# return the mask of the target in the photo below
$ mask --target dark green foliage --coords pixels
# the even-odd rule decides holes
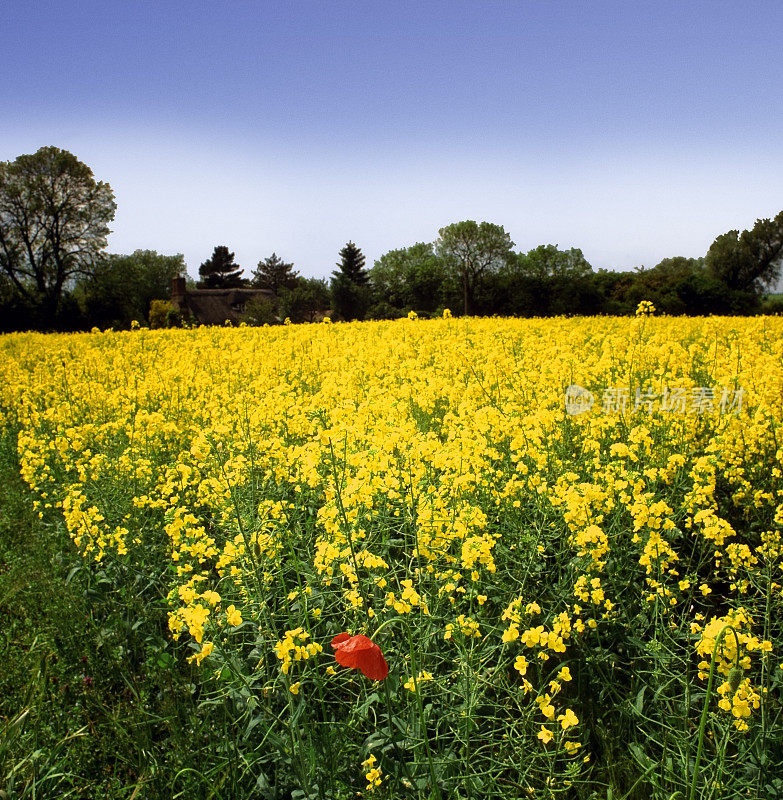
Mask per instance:
[[[339,271],[333,272],[333,276],[341,275],[345,277],[350,281],[360,286],[367,284],[369,277],[367,270],[365,268],[365,257],[360,250],[354,243],[349,241],[344,248],[341,249],[339,254],[342,259],[337,264]]]
[[[370,306],[370,295],[367,287],[356,284],[351,281],[345,276],[340,275],[332,278],[331,283],[331,290],[332,308],[337,318],[348,321],[364,319],[367,310]]]
[[[402,318],[406,315],[403,310],[397,307],[391,305],[387,302],[382,300],[369,308],[367,314],[366,318],[373,320],[389,320]]]
[[[141,322],[147,320],[151,302],[155,300],[167,300],[171,298],[172,279],[185,273],[184,258],[182,254],[167,256],[148,250],[138,250],[130,255],[110,255],[98,265],[92,277],[81,285],[84,298],[85,312],[91,324],[102,327],[128,328],[133,320]]]
[[[709,275],[723,282],[732,290],[757,293],[774,284],[779,276],[783,259],[783,210],[773,219],[759,219],[751,230],[740,231],[734,230],[718,236],[709,249],[705,261],[706,269]]]
[[[591,267],[579,249],[559,250],[556,245],[543,245],[525,254],[517,254],[501,266],[499,270],[488,275],[478,296],[478,306],[482,309],[492,308],[495,313],[507,315],[542,316],[557,314],[585,314],[598,313],[602,304],[601,294]]]
[[[761,312],[765,314],[783,314],[783,295],[779,294],[767,296],[763,302],[761,308]]]
[[[612,299],[619,304],[620,313],[632,313],[641,300],[651,300],[659,312],[672,315],[739,314],[754,313],[758,307],[758,298],[754,293],[731,289],[723,282],[708,273],[704,267],[702,259],[687,259],[679,257],[672,259],[666,259],[651,270],[640,269],[633,272],[619,273],[611,292]]]
[[[251,283],[252,287],[268,289],[278,296],[283,289],[293,289],[296,284],[298,273],[293,268],[294,264],[285,262],[273,252],[271,256],[258,262],[257,268],[253,273]]]
[[[289,280],[288,285],[279,287],[277,295],[255,297],[246,304],[243,321],[251,325],[278,324],[287,319],[294,323],[312,322],[323,316],[330,304],[330,292],[325,280],[295,276]]]
[[[517,259],[518,269],[523,273],[539,277],[579,278],[593,272],[592,267],[578,248],[573,248],[564,251],[558,249],[557,245],[548,244],[540,246],[530,251],[526,255],[518,254]]]
[[[447,270],[443,260],[435,255],[433,245],[428,243],[417,243],[409,247],[390,251],[377,260],[370,271],[370,281],[376,295],[383,298],[389,309],[433,312],[445,303],[446,292]],[[378,308],[375,313],[384,317],[389,315]]]
[[[340,252],[341,261],[336,265],[340,268],[332,273],[331,290],[332,307],[337,317],[346,320],[363,320],[372,302],[372,290],[369,284],[369,275],[365,267],[365,257],[357,246],[352,242],[348,242]]]
[[[313,322],[323,315],[329,309],[330,299],[329,287],[324,279],[297,277],[292,281],[292,285],[281,289],[279,299],[279,314],[283,319],[288,318],[294,323]]]
[[[78,277],[91,275],[101,260],[109,232],[108,224],[114,217],[116,206],[110,184],[95,181],[91,170],[70,153],[55,147],[44,147],[32,155],[22,155],[12,162],[0,162],[0,270],[14,291],[8,306],[13,309],[27,308],[32,327],[56,327],[62,298]]]
[[[280,322],[278,303],[277,298],[273,298],[261,295],[250,299],[246,304],[244,312],[242,316],[242,321],[254,326],[271,325]]]
[[[67,290],[62,292],[53,318],[46,307],[39,301],[29,299],[17,291],[13,285],[5,284],[0,275],[0,333],[29,330],[45,330],[74,331],[83,330],[90,327],[80,301],[81,294],[78,285],[74,291]]]
[[[447,269],[462,288],[463,309],[465,314],[474,313],[476,295],[485,276],[498,271],[515,257],[512,251],[514,244],[502,226],[486,222],[476,223],[473,219],[453,224],[439,230],[439,238],[435,245],[435,251],[446,265]]]
[[[247,284],[241,277],[244,270],[234,262],[235,254],[229,251],[227,246],[215,246],[212,256],[200,265],[199,270],[200,280],[198,284],[198,288],[217,289],[238,288]]]

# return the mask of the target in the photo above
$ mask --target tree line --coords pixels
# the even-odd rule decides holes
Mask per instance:
[[[783,263],[783,210],[773,219],[759,219],[751,230],[733,230],[718,236],[702,258],[668,257],[654,267],[620,272],[593,268],[579,249],[548,244],[520,253],[502,225],[466,220],[441,228],[435,241],[387,251],[369,269],[360,248],[352,241],[347,242],[329,279],[304,278],[276,252],[260,261],[248,277],[226,245],[219,245],[199,267],[199,280],[192,289],[262,288],[246,305],[245,320],[251,324],[311,321],[330,311],[334,318],[349,320],[396,318],[415,310],[420,315],[437,315],[447,308],[456,314],[541,316],[568,314],[631,314],[641,300],[651,300],[659,311],[671,314],[742,314],[783,311],[781,299],[766,296],[779,277]],[[129,255],[106,254],[107,238],[117,205],[109,183],[96,181],[91,170],[70,153],[55,147],[46,147],[10,162],[0,162],[0,330],[74,330],[98,327],[129,327],[133,321],[172,324],[177,315],[160,316],[161,302],[170,299],[172,278],[187,274],[183,256],[140,249]],[[152,319],[149,314],[155,300],[158,304]]]

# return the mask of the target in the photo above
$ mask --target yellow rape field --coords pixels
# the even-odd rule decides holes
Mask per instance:
[[[783,676],[783,318],[544,319],[468,319],[55,335],[17,334],[0,338],[0,424],[17,430],[21,470],[42,519],[64,527],[90,568],[124,581],[130,570],[149,576],[165,599],[170,652],[217,695],[239,697],[233,715],[247,727],[248,752],[277,751],[276,762],[247,760],[248,781],[265,780],[307,797],[598,797],[609,785],[629,796],[659,797],[720,784],[724,797],[745,797],[749,785],[783,792],[780,717]],[[388,678],[377,682],[335,662],[331,639],[341,632],[366,635],[379,645],[389,666]],[[566,409],[566,392],[585,405]]]

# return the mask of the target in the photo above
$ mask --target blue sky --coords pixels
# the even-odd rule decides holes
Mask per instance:
[[[619,1],[542,2],[164,2],[39,2],[11,0],[4,10],[5,37],[0,54],[0,161],[52,144],[71,151],[114,189],[118,206],[108,249],[123,253],[142,248],[185,255],[191,275],[219,243],[229,246],[248,273],[274,250],[308,276],[328,276],[349,238],[363,249],[369,265],[387,250],[437,238],[439,228],[466,218],[503,224],[520,251],[548,243],[581,248],[595,268],[630,269],[676,255],[702,256],[717,235],[783,211],[783,58],[779,45],[783,8],[782,2]]]

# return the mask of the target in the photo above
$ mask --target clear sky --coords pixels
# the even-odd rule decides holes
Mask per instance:
[[[349,238],[362,248],[369,265],[387,250],[437,238],[439,228],[465,218],[502,224],[522,251],[547,243],[580,248],[595,268],[630,269],[676,255],[702,256],[717,235],[783,211],[782,1],[522,0],[511,2],[328,0],[221,2],[5,0],[0,55],[0,161],[52,144],[72,152],[115,191],[118,208],[108,249],[123,254],[138,248],[184,254],[192,276],[218,243],[229,246],[247,273],[274,250],[307,276],[327,277]]]

